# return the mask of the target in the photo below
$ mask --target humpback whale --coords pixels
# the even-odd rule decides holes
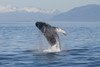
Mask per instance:
[[[48,50],[49,51],[53,52],[52,51],[56,52],[60,52],[61,50],[60,40],[58,35],[57,32],[60,32],[64,34],[65,36],[66,34],[67,33],[63,30],[57,27],[52,26],[44,22],[36,22],[36,24],[35,24],[37,28],[41,31],[51,46]],[[44,50],[44,52],[47,51],[47,50]]]

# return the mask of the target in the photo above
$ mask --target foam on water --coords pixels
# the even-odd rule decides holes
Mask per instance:
[[[52,52],[61,52],[61,49],[59,41],[56,39],[57,43],[55,45],[51,46],[47,49],[43,50],[43,52],[49,52],[47,53]]]

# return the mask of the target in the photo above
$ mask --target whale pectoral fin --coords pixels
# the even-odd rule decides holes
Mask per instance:
[[[67,33],[63,30],[57,27],[56,26],[56,31],[64,34],[65,36],[66,34]]]

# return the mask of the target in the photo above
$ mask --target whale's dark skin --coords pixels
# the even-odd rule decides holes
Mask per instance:
[[[55,28],[57,27],[54,27],[44,22],[36,22],[36,25],[41,32],[43,33],[47,40],[50,44],[51,46],[55,45],[57,41],[60,43],[59,37],[57,33]]]

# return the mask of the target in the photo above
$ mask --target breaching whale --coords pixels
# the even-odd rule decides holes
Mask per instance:
[[[44,52],[48,51],[49,52],[60,52],[61,50],[60,40],[58,35],[57,32],[60,32],[64,34],[65,36],[66,34],[67,33],[63,30],[57,27],[52,26],[44,22],[36,22],[36,24],[37,28],[41,31],[49,43],[50,43],[51,47],[49,48],[47,49],[49,50],[44,50]]]

